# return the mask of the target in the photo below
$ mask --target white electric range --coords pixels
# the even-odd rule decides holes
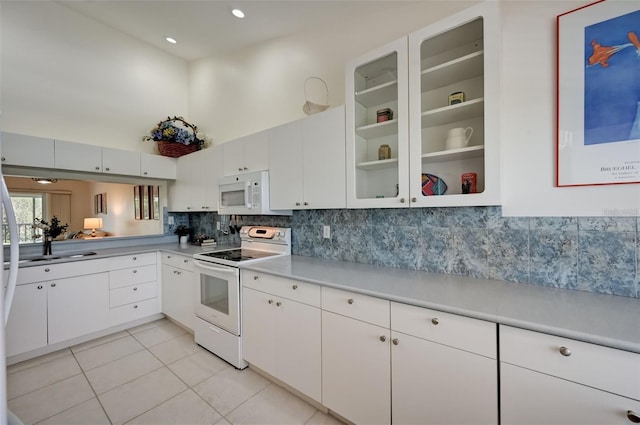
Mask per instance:
[[[278,256],[291,254],[291,228],[283,228],[263,226],[243,226],[240,230],[241,247],[235,249],[214,251],[194,254],[195,277],[197,285],[196,306],[195,340],[198,344],[240,369],[246,368],[247,364],[242,357],[241,312],[241,285],[239,269],[240,265]]]

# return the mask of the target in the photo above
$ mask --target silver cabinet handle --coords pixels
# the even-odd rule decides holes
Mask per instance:
[[[50,272],[50,269],[49,268],[45,268],[44,271],[46,272]]]
[[[50,287],[51,286],[52,287],[56,287],[57,286],[56,283],[51,283]]]
[[[37,288],[39,290],[43,289],[43,286],[42,285],[38,285]]]
[[[415,203],[416,201],[417,203],[417,198],[416,197],[412,197],[411,200],[411,202]]]
[[[634,423],[640,423],[640,417],[638,414],[631,410],[628,410],[627,413],[627,417],[629,420],[630,421]]]
[[[243,170],[246,171],[249,169],[245,166],[244,168],[243,166]]]
[[[399,339],[395,338],[392,340],[392,342],[394,345],[398,345],[399,343]]]
[[[294,290],[296,290],[298,287],[298,285],[293,285],[292,288]]]
[[[282,305],[282,303],[280,302],[276,302],[276,306],[278,307]]]
[[[304,206],[308,206],[310,204],[306,201],[304,202],[303,203]]]
[[[253,278],[254,280],[258,280],[259,278],[259,276],[258,275],[254,275]]]
[[[138,308],[138,305],[134,305],[133,308],[136,309]]]
[[[439,320],[437,318],[433,318],[432,317],[431,322],[433,325],[437,325],[439,324]]]
[[[173,274],[177,274],[177,270],[173,270]]]
[[[295,204],[296,206],[300,206],[301,205],[300,202],[296,202]]]
[[[180,271],[176,271],[177,276],[178,275],[181,275],[182,272]]]
[[[146,171],[144,171],[143,174],[146,175],[149,173]]]
[[[1,157],[1,161],[4,161],[2,162],[6,161],[6,159],[3,155],[3,157]]]
[[[166,258],[169,259],[173,257],[171,255],[167,255]]]
[[[132,257],[132,260],[135,261],[137,260],[137,257],[133,256],[135,257]]]
[[[350,298],[347,300],[348,304],[352,304],[354,303],[354,299],[352,298]]]
[[[379,339],[381,342],[385,342],[386,340],[386,336],[382,335],[379,337]]]
[[[273,300],[269,299],[268,302],[268,304],[272,304],[273,302]]]
[[[139,288],[135,287],[134,286],[133,291],[137,291],[138,289]]]
[[[405,203],[405,198],[400,198],[400,202],[403,203]]]
[[[559,351],[563,356],[568,357],[572,355],[571,350],[567,347],[563,346],[559,348]]]
[[[110,171],[110,168],[108,167],[107,166],[106,171]]]
[[[131,272],[135,274],[136,272],[137,274],[137,269],[135,269]]]
[[[95,167],[96,170],[100,170],[100,167],[98,166]]]
[[[183,261],[184,263],[188,263],[189,261],[189,259],[184,259]]]
[[[241,166],[240,168],[239,166],[238,171],[242,171],[243,170]]]

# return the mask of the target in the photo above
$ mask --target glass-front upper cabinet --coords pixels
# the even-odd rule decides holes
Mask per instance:
[[[346,75],[347,181],[347,204],[348,208],[421,207],[487,205],[500,205],[499,76],[500,26],[498,2],[488,1],[450,16],[348,63]]]
[[[410,192],[418,206],[490,205],[500,203],[499,124],[498,116],[499,90],[499,20],[498,5],[494,2],[468,9],[417,32],[409,35],[410,169]]]
[[[408,167],[408,103],[407,38],[402,38],[353,61],[347,67],[346,86],[347,170],[347,207],[352,208],[379,207],[399,207],[407,200],[408,190],[406,178]]]

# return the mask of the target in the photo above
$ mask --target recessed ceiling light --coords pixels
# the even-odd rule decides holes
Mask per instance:
[[[242,10],[238,9],[233,9],[231,13],[236,17],[239,18],[244,18],[245,16],[244,12]]]
[[[166,37],[166,41],[167,41],[172,44],[176,44],[177,41],[173,38],[171,37]]]

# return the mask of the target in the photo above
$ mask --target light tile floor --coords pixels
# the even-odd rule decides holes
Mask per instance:
[[[342,423],[249,369],[240,371],[195,344],[193,336],[166,319],[162,319],[85,343],[10,366],[7,371],[9,408],[26,424],[83,424],[181,424],[237,425],[262,424],[338,425]]]

